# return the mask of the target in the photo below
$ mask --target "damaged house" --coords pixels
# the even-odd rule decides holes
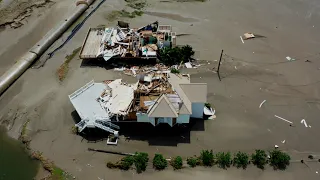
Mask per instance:
[[[122,82],[121,79],[105,81],[100,83],[92,81],[70,95],[68,97],[81,118],[80,122],[76,124],[80,133],[86,128],[99,128],[114,134],[118,134],[119,126],[115,125],[115,122],[120,123],[121,121],[132,122],[150,123],[155,126],[161,123],[165,123],[172,127],[178,124],[182,124],[189,123],[190,118],[203,118],[204,107],[207,100],[207,83],[191,83],[189,75],[174,74],[160,71],[143,74],[137,74],[138,82],[134,84],[127,84]]]
[[[124,22],[118,22],[118,26],[114,27],[100,28],[90,28],[85,39],[82,47],[80,53],[80,59],[99,59],[103,58],[106,62],[112,58],[125,58],[152,59],[156,59],[158,50],[167,47],[176,47],[176,33],[172,31],[171,25],[159,25],[157,21],[153,23],[140,28],[129,28],[129,24],[124,24]]]

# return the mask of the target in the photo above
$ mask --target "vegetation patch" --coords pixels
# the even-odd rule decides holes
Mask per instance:
[[[286,168],[290,163],[290,159],[291,159],[289,155],[288,154],[283,152],[279,150],[274,150],[270,152],[270,164],[274,169],[285,170]]]
[[[247,153],[244,153],[239,151],[239,152],[234,155],[233,161],[233,165],[237,167],[238,168],[242,167],[243,169],[247,169],[246,168],[249,163],[249,157]]]
[[[117,11],[115,10],[108,14],[107,14],[105,18],[109,21],[114,21],[119,18],[135,18],[137,16],[141,16],[143,15],[143,11],[135,10],[133,12],[129,12],[123,9],[124,10]]]
[[[147,164],[149,160],[148,155],[147,153],[139,152],[137,152],[134,157],[134,164],[136,168],[137,173],[141,173],[141,172],[146,170]]]
[[[135,165],[137,173],[141,173],[141,172],[146,170],[147,164],[149,160],[148,155],[147,153],[140,152],[136,152],[135,155],[131,156],[127,156],[123,158],[119,161],[115,163],[111,162],[107,162],[106,165],[108,168],[113,169],[129,170],[133,164]]]
[[[195,156],[187,158],[187,164],[192,168],[198,165],[207,166],[212,166],[216,164],[221,168],[225,169],[231,166],[232,163],[234,167],[246,169],[250,163],[248,154],[240,151],[234,154],[233,158],[230,152],[220,152],[214,155],[212,150],[202,150],[199,158]],[[129,170],[132,166],[134,164],[137,172],[140,173],[146,170],[147,164],[149,160],[147,153],[138,152],[131,156],[126,156],[116,163],[108,162],[106,167],[114,169],[115,168],[123,170]],[[279,150],[270,151],[270,165],[275,169],[285,170],[290,163],[290,156],[286,153]],[[267,155],[264,150],[257,150],[251,155],[251,159],[254,165],[255,165],[259,168],[264,169],[264,165],[268,163]],[[162,154],[155,154],[152,162],[155,169],[159,170],[163,170],[167,167],[168,163]],[[183,160],[181,156],[178,156],[171,159],[170,164],[174,170],[183,169]],[[53,164],[42,159],[40,154],[37,159],[43,162],[44,166],[48,171],[52,172]]]
[[[251,157],[253,164],[257,166],[258,168],[263,169],[264,169],[264,167],[267,163],[267,155],[265,151],[263,150],[255,150],[255,154],[254,152]]]
[[[71,129],[71,133],[74,134],[78,134],[79,132],[79,130],[77,126],[72,126]]]
[[[171,73],[178,74],[181,72],[177,69],[175,68],[172,68],[171,71]]]
[[[144,8],[147,4],[145,0],[125,0],[126,3],[127,1],[127,6],[128,6],[134,9],[140,10]]]
[[[199,159],[195,157],[191,157],[187,159],[187,163],[191,168],[192,166],[192,168],[197,166],[199,163],[200,165],[199,160]]]
[[[211,108],[211,104],[209,103],[205,103],[205,105],[207,108]]]
[[[61,65],[57,71],[59,81],[63,81],[65,78],[69,70],[69,64],[74,57],[76,56],[79,51],[80,51],[81,47],[80,47],[76,49],[72,52],[72,54],[71,55],[67,55],[66,58],[65,62]]]
[[[192,58],[195,52],[194,52],[192,47],[188,45],[187,45],[180,47],[168,48],[164,48],[159,51],[159,57],[160,61],[166,65],[172,65],[188,62],[194,59]]]
[[[29,118],[23,125],[21,130],[20,135],[18,139],[24,144],[25,144],[26,148],[29,149],[30,149],[29,147],[30,141],[31,143],[31,139],[27,134],[27,127],[30,121]]]
[[[220,167],[224,169],[228,168],[229,166],[230,168],[231,162],[231,156],[230,152],[224,153],[226,152],[220,152],[216,154],[216,162],[219,166]]]
[[[162,170],[166,168],[168,163],[167,164],[167,160],[162,156],[164,155],[159,154],[155,154],[153,161],[153,167],[158,170]]]
[[[200,157],[200,158],[202,165],[207,166],[212,166],[214,162],[214,157],[213,152],[212,150],[208,151],[210,150],[202,150]]]
[[[113,169],[117,168],[123,170],[129,170],[133,164],[134,162],[134,156],[126,156],[116,163],[109,162],[106,164],[108,168]]]
[[[182,156],[176,156],[178,157],[174,157],[171,161],[170,163],[171,165],[174,169],[175,170],[182,169],[183,165],[183,161],[181,157]]]
[[[30,156],[36,160],[40,161],[44,169],[51,173],[50,174],[52,175],[48,178],[50,179],[55,180],[65,180],[72,179],[70,175],[70,174],[67,173],[60,168],[56,167],[53,162],[43,156],[41,152],[37,151],[33,152]]]

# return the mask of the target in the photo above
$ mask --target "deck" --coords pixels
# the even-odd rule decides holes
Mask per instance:
[[[103,34],[104,28],[90,28],[88,32],[84,42],[82,48],[80,52],[80,58],[83,59],[91,59],[96,58],[100,48],[100,43],[103,36]]]

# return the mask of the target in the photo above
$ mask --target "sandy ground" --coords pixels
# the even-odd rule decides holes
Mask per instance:
[[[244,151],[249,153],[258,148],[269,150],[276,144],[291,154],[293,159],[305,158],[310,154],[320,155],[320,146],[318,142],[320,123],[318,119],[320,98],[319,85],[319,53],[320,3],[315,0],[302,1],[296,0],[267,1],[259,0],[213,0],[206,2],[169,2],[147,1],[151,4],[146,9],[147,13],[141,17],[130,20],[131,26],[138,27],[156,20],[163,24],[171,24],[176,32],[191,34],[178,39],[178,44],[190,44],[197,50],[197,56],[203,65],[199,68],[185,71],[190,73],[192,82],[208,82],[208,101],[216,107],[218,117],[214,120],[199,121],[188,131],[170,137],[166,132],[145,136],[141,135],[141,129],[137,129],[137,133],[127,133],[125,127],[121,132],[132,139],[128,142],[122,135],[118,146],[114,147],[106,146],[106,141],[91,143],[79,136],[72,135],[70,131],[74,123],[72,116],[73,108],[67,96],[92,79],[99,81],[123,77],[133,82],[133,79],[103,68],[81,66],[82,61],[75,57],[70,64],[70,71],[62,84],[58,80],[56,71],[63,62],[66,56],[81,45],[89,27],[95,27],[102,24],[111,25],[116,23],[106,21],[105,16],[112,11],[122,9],[124,5],[123,1],[111,0],[104,4],[86,23],[73,39],[40,69],[30,69],[0,97],[0,119],[9,127],[11,136],[17,137],[22,123],[27,119],[31,120],[29,127],[32,137],[31,148],[42,152],[60,167],[73,174],[79,179],[109,179],[110,177],[118,179],[207,179],[213,177],[219,179],[319,179],[319,175],[320,167],[319,163],[309,163],[308,167],[299,163],[292,163],[288,170],[282,172],[274,171],[270,168],[264,171],[251,167],[244,171],[233,168],[226,171],[215,168],[206,169],[198,168],[194,170],[187,169],[177,172],[170,170],[155,173],[150,166],[146,173],[137,176],[133,171],[125,172],[107,169],[104,161],[117,160],[119,156],[88,152],[88,147],[129,152],[141,151],[151,153],[162,153],[167,157],[178,155],[186,157],[198,154],[203,149],[212,149],[216,151]],[[0,59],[2,71],[10,66],[18,55],[11,53]],[[239,36],[246,32],[252,32],[266,37],[241,42]],[[218,79],[217,74],[212,71],[216,69],[221,50],[225,50],[221,67],[222,82]],[[12,30],[6,29],[0,33],[1,43],[6,33],[13,38]],[[19,38],[26,38],[22,48],[28,48],[30,36],[26,33]],[[294,122],[294,127],[290,127],[288,123],[274,117],[274,114]],[[13,44],[1,52],[13,52],[16,45]],[[65,39],[69,31],[52,46],[57,46]],[[311,127],[306,128],[300,122],[304,118]],[[297,60],[289,62],[285,59],[287,55]],[[264,100],[268,101],[259,109],[259,105]],[[23,27],[14,31],[24,32]]]
[[[64,1],[62,0],[55,0],[44,4],[43,6],[37,7],[33,6],[38,2],[43,2],[40,0],[23,0],[19,1],[15,0],[16,1],[9,2],[3,1],[1,5],[2,9],[0,9],[0,24],[8,21],[8,22],[17,17],[27,9],[32,9],[31,16],[25,18],[21,21],[24,25],[19,28],[15,29],[11,28],[10,25],[0,26],[0,70],[1,75],[15,63],[17,59],[30,49],[37,42],[52,28],[66,16],[72,9],[76,7],[75,0]]]

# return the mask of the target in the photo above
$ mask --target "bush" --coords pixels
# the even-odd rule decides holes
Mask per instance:
[[[137,173],[141,173],[141,172],[146,170],[148,159],[149,161],[148,155],[147,153],[139,152],[137,152],[134,157],[134,162],[136,169]]]
[[[211,108],[211,104],[209,103],[205,103],[205,106],[209,108]]]
[[[200,157],[201,160],[203,165],[206,166],[212,166],[214,161],[214,157],[212,149],[211,151],[207,150],[202,150]]]
[[[286,168],[290,163],[290,159],[291,159],[289,155],[279,150],[274,150],[270,152],[270,165],[273,166],[274,169],[278,169],[282,170],[286,169]]]
[[[198,159],[194,157],[191,157],[187,159],[187,164],[191,167],[196,167],[196,166],[198,163]]]
[[[175,170],[180,169],[181,169],[183,165],[183,161],[181,157],[179,156],[176,157],[171,160],[171,164]]]
[[[133,165],[134,161],[134,157],[132,156],[127,156],[123,158],[120,163],[119,168],[123,170],[129,170],[132,165]]]
[[[171,73],[178,74],[181,72],[177,69],[173,68],[171,69]]]
[[[155,154],[153,161],[153,165],[155,169],[160,170],[162,170],[166,168],[167,166],[167,160],[160,154]]]
[[[251,157],[253,164],[257,166],[258,168],[263,169],[264,169],[264,167],[267,162],[267,155],[265,151],[263,150],[255,150],[255,154],[254,152]]]
[[[194,52],[191,46],[187,45],[186,46],[170,48],[164,48],[160,49],[159,53],[159,57],[160,61],[166,65],[173,65],[180,64],[182,61],[183,63],[191,61],[194,54]]]
[[[248,154],[241,152],[239,152],[235,154],[233,160],[233,165],[237,167],[238,168],[242,167],[243,169],[247,169],[246,168],[249,163],[249,158]]]
[[[220,167],[226,169],[224,168],[230,167],[231,163],[231,156],[230,152],[224,153],[225,152],[220,152],[216,154],[216,162],[219,166]]]
[[[78,134],[79,131],[77,126],[72,126],[71,130],[72,134]]]

